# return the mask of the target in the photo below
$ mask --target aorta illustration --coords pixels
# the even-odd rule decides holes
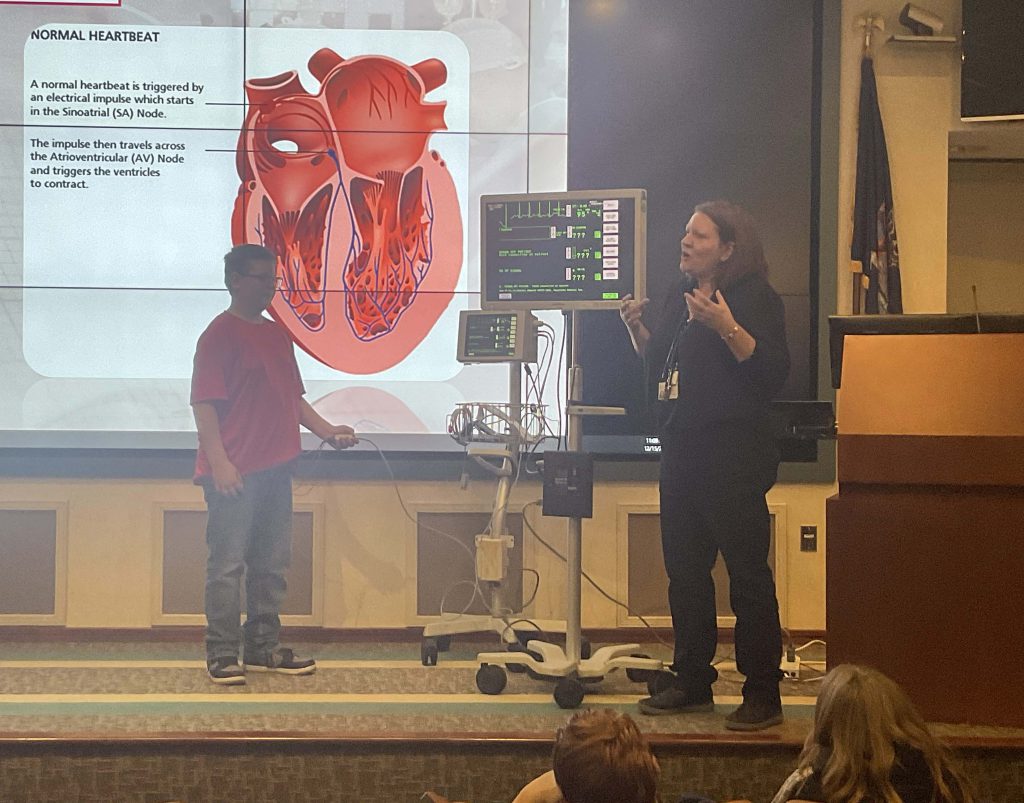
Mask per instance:
[[[445,102],[426,102],[424,96],[445,83],[448,69],[439,59],[428,59],[411,66],[385,56],[367,55],[346,59],[326,48],[312,55],[307,66],[321,85],[317,94],[307,93],[294,70],[273,77],[248,79],[244,85],[250,105],[237,146],[236,163],[241,181],[232,216],[232,242],[262,244],[274,252],[283,284],[269,312],[289,329],[296,343],[315,358],[336,369],[353,374],[374,374],[400,363],[422,341],[452,300],[462,264],[462,220],[454,183],[441,154],[429,147],[431,133],[445,129]]]

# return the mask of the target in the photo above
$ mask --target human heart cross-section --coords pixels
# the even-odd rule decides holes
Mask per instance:
[[[445,130],[445,102],[425,102],[426,94],[446,83],[448,69],[440,59],[428,59],[411,66],[386,56],[366,55],[345,59],[326,47],[309,58],[309,70],[321,85],[316,95],[306,92],[295,70],[271,77],[248,79],[244,85],[250,106],[237,144],[236,165],[241,181],[232,216],[232,242],[263,244],[277,256],[277,271],[283,282],[269,312],[288,328],[296,342],[313,357],[338,370],[358,374],[377,373],[400,363],[426,336],[452,299],[462,265],[462,220],[454,182],[442,156],[428,147],[432,132]]]

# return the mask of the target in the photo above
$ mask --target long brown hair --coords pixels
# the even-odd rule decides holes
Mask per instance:
[[[583,711],[573,716],[557,734],[552,763],[556,782],[566,803],[656,803],[659,768],[647,742],[635,723],[628,715],[606,709]]]
[[[729,258],[721,263],[716,272],[716,284],[719,289],[725,290],[747,275],[756,274],[766,278],[768,271],[768,265],[754,219],[744,208],[725,200],[714,200],[698,204],[693,211],[706,215],[717,226],[720,242],[733,244],[733,251]]]
[[[920,752],[931,774],[938,803],[973,803],[974,799],[970,786],[952,755],[930,732],[920,714],[899,686],[877,670],[853,664],[843,664],[832,669],[824,680],[816,705],[814,723],[799,760],[799,769],[817,769],[821,774],[821,784],[827,801],[884,801],[888,803],[902,803],[891,781],[891,775],[896,759],[895,746],[901,744]]]

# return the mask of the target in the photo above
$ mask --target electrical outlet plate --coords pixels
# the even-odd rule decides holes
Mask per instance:
[[[787,679],[799,679],[800,673],[800,659],[798,655],[794,660],[791,661],[783,658],[780,667]]]

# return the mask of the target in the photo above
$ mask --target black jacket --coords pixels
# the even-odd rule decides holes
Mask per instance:
[[[751,466],[761,477],[767,470],[773,480],[778,456],[769,418],[769,404],[784,385],[790,367],[783,302],[763,277],[750,274],[722,292],[738,324],[754,338],[757,347],[748,359],[739,363],[721,336],[701,323],[689,320],[684,294],[693,285],[680,280],[665,298],[644,356],[649,395],[657,399],[657,385],[667,367],[666,363],[675,338],[680,387],[677,400],[656,402],[658,427],[663,450],[680,452],[704,472],[719,475]]]

